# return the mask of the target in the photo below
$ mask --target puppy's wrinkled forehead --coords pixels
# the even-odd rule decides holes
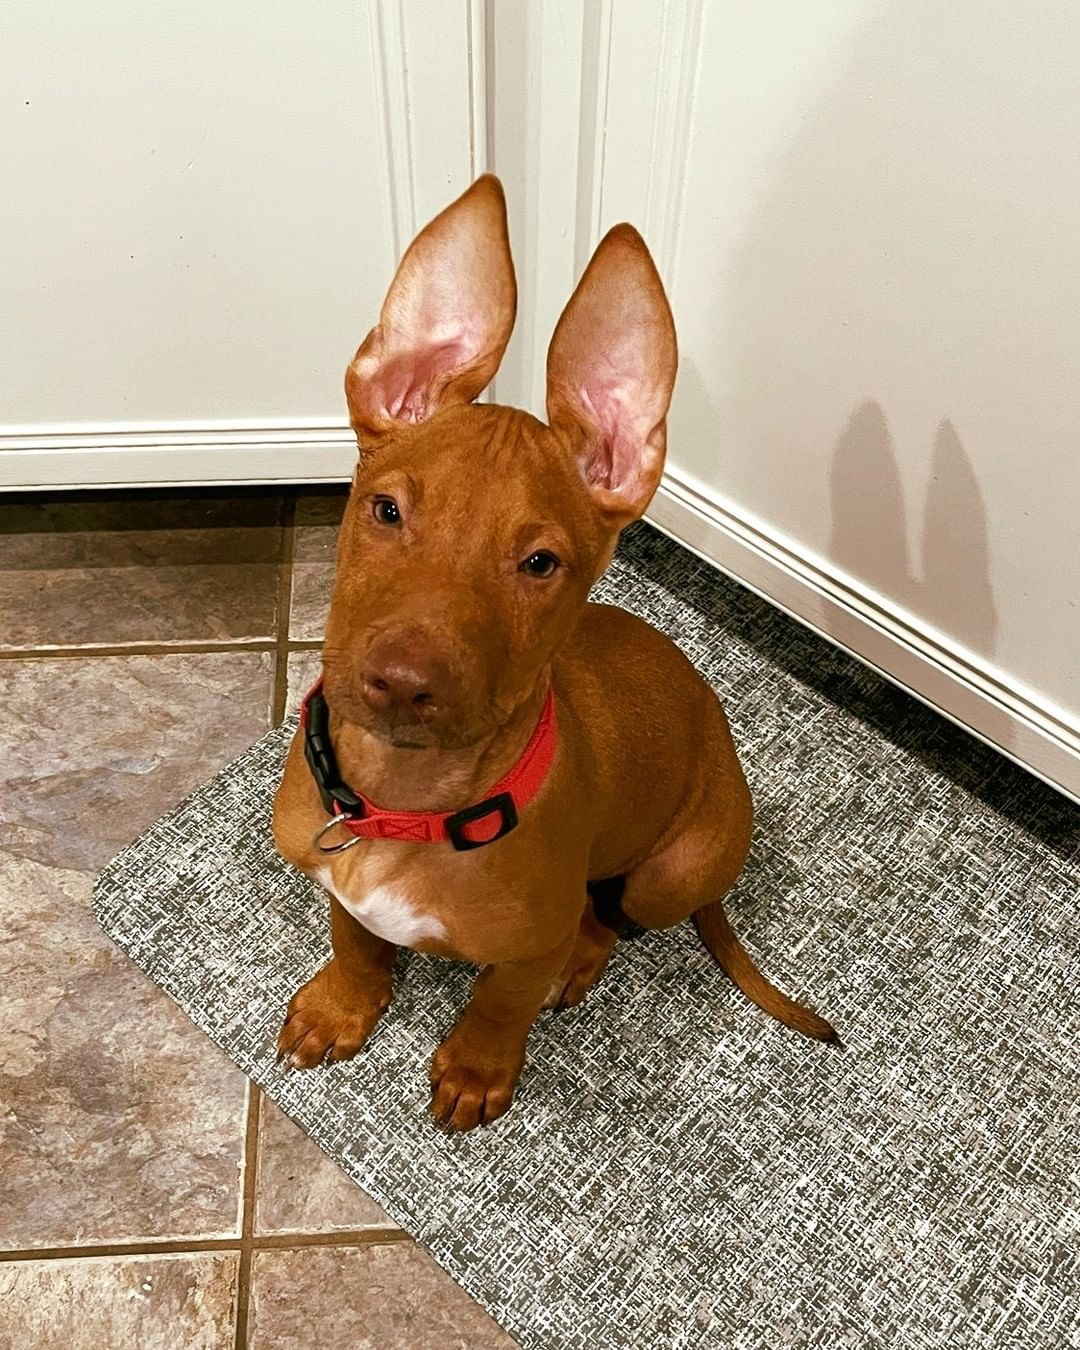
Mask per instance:
[[[525,412],[496,405],[468,405],[449,408],[423,423],[401,428],[374,453],[361,457],[353,493],[366,498],[385,492],[389,497],[406,496],[412,521],[420,535],[454,543],[454,552],[475,552],[497,540],[515,543],[532,532],[560,536],[564,555],[572,551],[584,557],[600,546],[608,531],[592,505],[575,457],[549,427]]]

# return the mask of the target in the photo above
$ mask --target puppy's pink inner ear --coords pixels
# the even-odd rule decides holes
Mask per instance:
[[[586,480],[590,485],[609,489],[615,487],[620,479],[619,464],[630,450],[619,433],[619,383],[613,380],[605,383],[598,381],[579,387],[576,396],[585,420],[595,431],[589,438],[585,452],[584,469]]]
[[[386,361],[376,377],[379,389],[379,399],[386,416],[394,420],[415,423],[425,420],[432,414],[443,382],[449,375],[467,365],[475,357],[464,340],[457,339],[397,355]]]
[[[655,454],[663,452],[663,438],[654,446],[656,427],[653,423],[653,413],[640,407],[640,398],[645,380],[634,374],[629,381],[622,372],[594,371],[576,390],[576,397],[585,423],[595,429],[587,443],[583,465],[586,480],[590,486],[635,495],[648,475],[643,468],[651,469]],[[637,363],[630,352],[623,351],[618,358],[632,369]]]

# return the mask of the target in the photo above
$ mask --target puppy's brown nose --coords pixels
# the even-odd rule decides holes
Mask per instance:
[[[370,652],[363,673],[363,691],[365,700],[375,710],[385,712],[409,709],[419,717],[434,711],[444,682],[444,676],[437,662],[416,644],[401,642],[388,642]]]

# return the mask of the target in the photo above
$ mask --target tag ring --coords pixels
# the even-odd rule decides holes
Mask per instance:
[[[347,817],[341,815],[334,815],[329,818],[316,834],[313,841],[321,853],[328,854],[334,854],[345,851],[363,841],[363,837],[358,835],[352,836],[344,842],[336,845],[326,846],[320,842],[324,835],[334,826],[344,824]]]

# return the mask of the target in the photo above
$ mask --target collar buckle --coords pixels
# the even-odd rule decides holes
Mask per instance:
[[[304,755],[319,792],[325,809],[333,815],[339,810],[344,815],[356,818],[364,816],[364,805],[361,799],[340,779],[329,736],[329,712],[319,684],[310,693],[304,703],[303,716],[305,730],[304,743]]]

